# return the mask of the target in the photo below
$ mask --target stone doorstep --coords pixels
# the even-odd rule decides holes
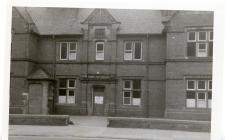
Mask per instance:
[[[64,126],[65,125],[69,125],[71,121],[70,120],[70,116],[68,115],[50,115],[28,114],[10,114],[9,117],[9,124],[12,125],[57,125],[55,126],[60,125]]]
[[[188,120],[180,120],[164,118],[139,118],[121,117],[108,117],[108,127],[127,128],[141,128],[156,129],[175,130],[179,130],[197,132],[210,132],[211,127],[211,123],[210,121],[206,121]]]

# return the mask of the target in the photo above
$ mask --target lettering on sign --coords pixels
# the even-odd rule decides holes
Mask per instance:
[[[104,100],[103,96],[95,96],[95,104],[103,104],[103,98]]]

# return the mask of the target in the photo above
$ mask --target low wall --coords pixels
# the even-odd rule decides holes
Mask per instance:
[[[202,121],[184,120],[167,119],[161,118],[136,118],[118,117],[109,117],[108,120],[108,127],[123,128],[143,128],[156,129],[175,130],[180,130],[198,132],[210,132],[211,126],[211,125],[210,121]]]
[[[70,121],[70,117],[67,115],[42,115],[20,114],[10,114],[9,117],[9,124],[12,125],[57,125],[61,126],[65,125],[69,125]]]

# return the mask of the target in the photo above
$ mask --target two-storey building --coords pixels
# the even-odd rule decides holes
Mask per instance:
[[[55,8],[27,8],[18,7],[13,8],[12,25],[11,85],[10,88],[10,113],[46,114],[96,115],[121,116],[150,117],[164,117],[182,119],[194,119],[209,120],[210,118],[212,80],[212,59],[213,37],[213,12],[187,11],[134,10],[104,9]]]

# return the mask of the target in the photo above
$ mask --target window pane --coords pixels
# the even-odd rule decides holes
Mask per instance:
[[[135,48],[134,59],[141,59],[141,43],[139,42],[135,42]]]
[[[206,32],[199,32],[199,40],[206,40]]]
[[[212,99],[212,92],[210,92],[212,91],[208,92],[208,99]]]
[[[198,89],[206,89],[206,81],[198,81]]]
[[[141,91],[133,91],[133,98],[141,98]]]
[[[105,35],[105,29],[96,29],[95,32],[95,37],[98,38],[103,38]]]
[[[125,82],[124,80],[124,88],[126,88],[130,89],[131,87],[131,81],[126,80]]]
[[[76,43],[72,42],[70,44],[70,50],[76,50]]]
[[[131,97],[131,92],[127,91],[124,92],[124,97]]]
[[[199,51],[206,51],[206,43],[199,43]]]
[[[67,103],[75,103],[75,95],[74,90],[69,90],[69,94],[67,99]]]
[[[139,98],[133,98],[132,100],[132,104],[135,105],[140,105],[141,101],[141,99]]]
[[[67,43],[61,43],[61,56],[60,54],[61,59],[67,59]]]
[[[69,87],[75,87],[75,80],[69,80]]]
[[[125,52],[124,55],[124,60],[132,60],[132,52]]]
[[[141,80],[133,80],[133,89],[141,89]]]
[[[195,92],[193,91],[187,91],[187,97],[185,98],[190,99],[195,99]]]
[[[127,105],[131,104],[130,98],[124,98],[123,104],[129,104]]]
[[[196,56],[196,43],[187,43],[187,56]]]
[[[206,94],[204,93],[198,93],[198,99],[204,99],[202,100],[206,99]]]
[[[62,88],[66,88],[67,86],[67,79],[60,79],[59,84],[60,82],[59,87]]]
[[[100,52],[102,53],[97,52],[96,55],[96,60],[104,60],[104,53]]]
[[[207,55],[207,48],[206,43],[199,43],[198,46],[198,57],[206,57]]]
[[[209,56],[213,56],[213,42],[209,42]]]
[[[103,46],[105,45],[101,44],[97,44],[97,51],[98,51],[102,52],[103,50]]]
[[[210,40],[213,40],[213,32],[210,32]]]
[[[76,52],[70,52],[69,55],[69,60],[76,60]]]
[[[132,50],[132,43],[130,42],[126,42],[125,45],[125,50]]]
[[[187,90],[188,89],[195,89],[195,81],[189,81],[189,79],[187,84],[188,84]]]
[[[60,89],[59,91],[58,102],[61,103],[66,103],[66,89]]]
[[[212,87],[212,81],[209,81],[209,85],[208,86],[210,87],[208,87],[211,91]]]
[[[195,101],[197,100],[193,99],[186,99],[186,106],[189,108],[195,108]]]
[[[195,32],[189,32],[188,35],[188,40],[193,41],[195,40]]]
[[[198,93],[197,107],[200,108],[206,108],[206,99],[205,101],[206,97],[206,94],[204,93]]]

